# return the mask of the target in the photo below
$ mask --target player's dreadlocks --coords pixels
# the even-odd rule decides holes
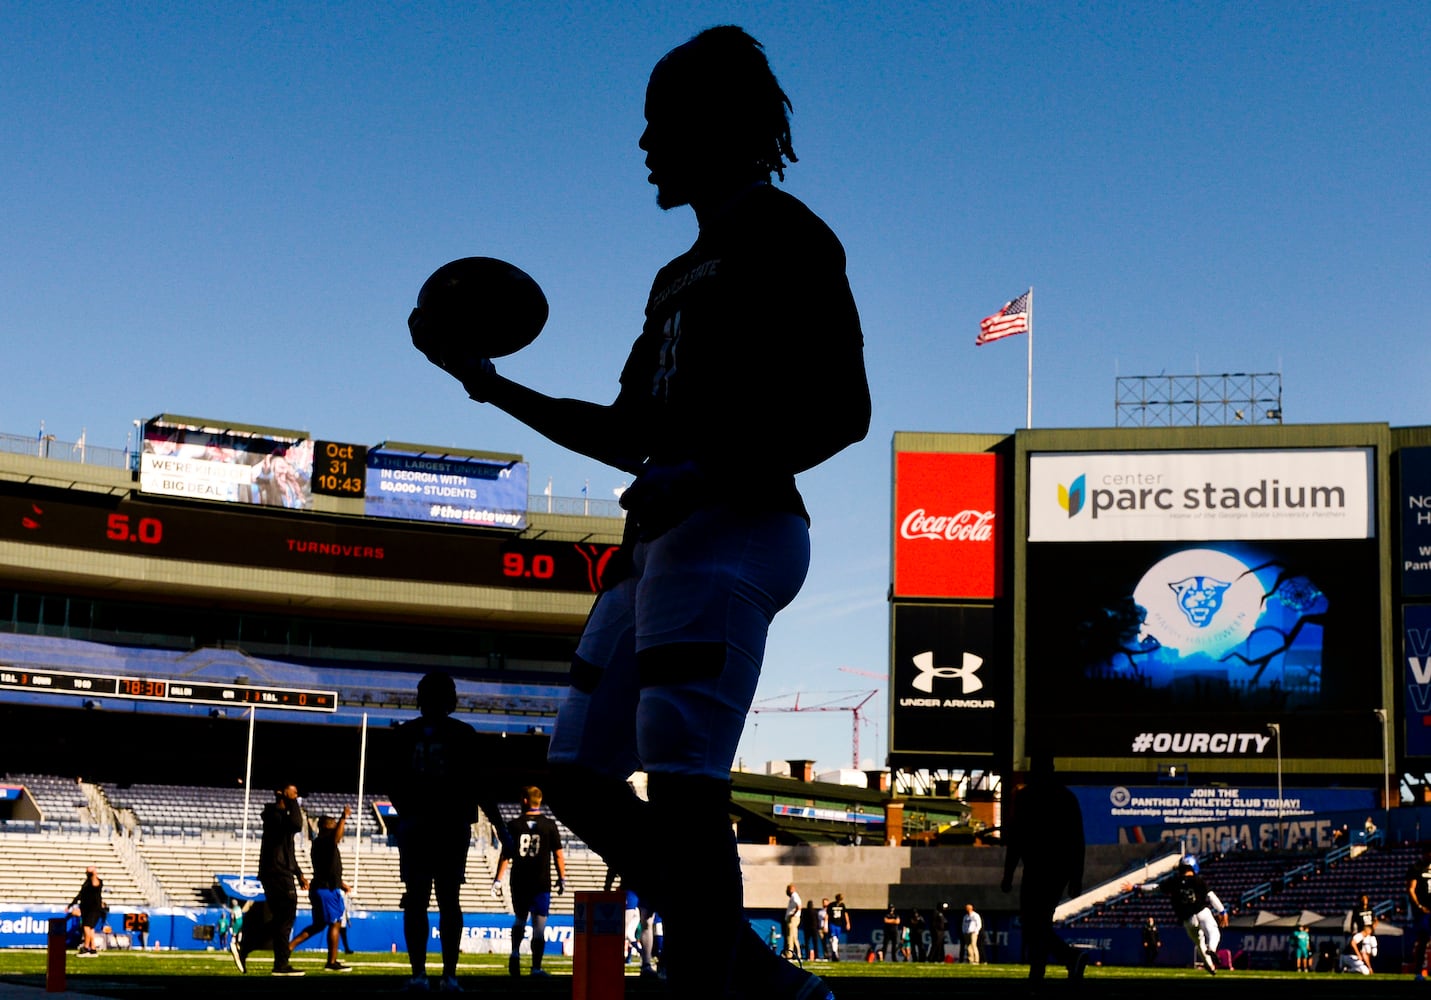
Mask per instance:
[[[717,93],[732,126],[731,133],[755,165],[767,175],[773,172],[784,180],[783,166],[799,161],[792,147],[789,118],[793,105],[780,86],[764,54],[763,45],[737,25],[720,25],[700,32],[678,50],[691,63],[682,68],[702,75]]]

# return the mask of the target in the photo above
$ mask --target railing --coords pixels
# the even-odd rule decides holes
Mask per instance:
[[[35,437],[0,433],[0,452],[78,464],[125,470],[137,470],[137,453],[129,448],[121,449],[87,445],[83,439],[75,442],[61,441],[54,435],[41,432]],[[594,499],[587,496],[559,497],[542,494],[528,494],[527,512],[622,519],[626,514],[617,500]]]
[[[1137,896],[1143,884],[1158,881],[1162,876],[1175,869],[1183,850],[1182,842],[1164,841],[1166,846],[1154,855],[1087,890],[1078,896],[1061,902],[1055,909],[1054,918],[1055,922],[1071,922],[1087,916],[1100,906],[1111,905]]]
[[[123,836],[116,829],[109,839],[124,861],[136,883],[152,904],[156,906],[165,907],[174,905],[174,901],[146,861],[139,852],[134,838]]]
[[[55,436],[42,432],[34,437],[0,433],[0,452],[109,468],[130,469],[133,453],[129,450],[87,445],[83,440],[72,442],[59,441]]]
[[[1295,880],[1317,874],[1319,870],[1318,862],[1308,862],[1289,870],[1272,879],[1250,888],[1239,896],[1238,904],[1239,908],[1262,898],[1271,893],[1275,885],[1286,889]],[[1330,853],[1327,858],[1331,858]]]

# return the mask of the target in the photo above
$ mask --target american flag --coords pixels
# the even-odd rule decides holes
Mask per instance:
[[[975,343],[979,346],[1005,337],[1028,332],[1031,290],[1024,293],[1007,303],[996,313],[981,320],[980,331]]]

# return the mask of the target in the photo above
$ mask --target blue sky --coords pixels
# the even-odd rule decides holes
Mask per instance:
[[[488,254],[518,262],[545,286],[552,316],[540,340],[498,367],[548,393],[609,401],[656,269],[695,237],[690,212],[657,210],[637,146],[646,74],[664,52],[709,24],[739,22],[761,40],[794,106],[795,163],[784,185],[824,217],[843,239],[865,330],[875,414],[869,439],[801,479],[815,521],[813,570],[801,598],[776,621],[759,698],[767,704],[817,703],[881,685],[840,666],[881,674],[887,668],[891,435],[898,430],[1009,432],[1025,424],[1025,340],[973,347],[978,320],[1032,284],[1036,289],[1033,418],[1036,427],[1112,426],[1116,375],[1281,371],[1287,422],[1431,423],[1431,213],[1426,180],[1431,154],[1431,9],[1421,3],[483,3],[260,3],[221,5],[2,2],[0,115],[7,137],[0,163],[0,432],[33,433],[41,422],[62,439],[123,448],[131,420],[164,411],[291,428],[364,444],[390,439],[523,453],[538,487],[608,498],[623,475],[554,447],[497,411],[479,407],[409,347],[404,320],[425,275],[451,257]],[[849,714],[760,714],[747,726],[743,759],[815,756],[823,767],[849,766]],[[883,695],[867,705],[862,754],[884,758]]]

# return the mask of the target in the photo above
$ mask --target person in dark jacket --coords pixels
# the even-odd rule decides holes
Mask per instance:
[[[246,972],[248,956],[254,951],[271,947],[274,953],[273,976],[300,977],[303,972],[291,965],[289,944],[297,912],[298,889],[307,890],[309,883],[298,865],[295,848],[295,838],[304,829],[304,816],[296,786],[290,784],[276,791],[274,800],[266,805],[261,813],[262,829],[258,867],[258,877],[265,894],[262,916],[258,921],[246,921],[243,931],[231,940],[230,951],[240,972]]]
[[[1142,930],[1142,946],[1144,965],[1151,966],[1155,964],[1161,947],[1160,935],[1153,917],[1148,917],[1145,925]]]

